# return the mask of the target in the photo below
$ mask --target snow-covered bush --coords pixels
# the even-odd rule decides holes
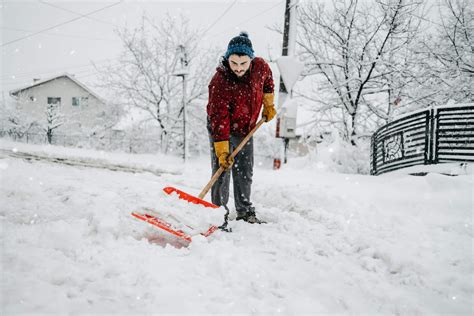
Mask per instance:
[[[324,138],[321,138],[316,145],[312,144],[311,146],[305,145],[308,150],[308,154],[300,155],[293,151],[290,152],[288,162],[290,166],[303,169],[308,168],[312,168],[324,172],[330,172],[354,174],[369,174],[370,170],[370,139],[366,139],[358,138],[356,147],[341,138],[338,131],[334,130],[331,133],[325,134]]]
[[[316,162],[326,170],[335,172],[359,174],[368,174],[370,170],[369,161],[370,163],[370,141],[358,139],[358,146],[354,146],[338,137],[337,137],[331,142],[323,142],[317,146],[315,158]]]

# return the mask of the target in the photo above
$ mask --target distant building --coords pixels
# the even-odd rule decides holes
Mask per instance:
[[[105,103],[101,98],[70,74],[65,73],[54,77],[43,80],[35,79],[33,83],[25,87],[10,91],[10,95],[14,98],[17,109],[30,116],[30,118],[40,122],[45,120],[45,113],[48,105],[56,104],[58,111],[63,118],[69,132],[76,132],[73,129],[91,128],[97,125],[100,120],[106,115]]]

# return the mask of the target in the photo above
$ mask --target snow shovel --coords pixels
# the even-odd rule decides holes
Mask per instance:
[[[196,204],[211,208],[218,208],[220,207],[203,199],[214,184],[225,170],[224,167],[220,167],[214,174],[210,180],[197,197],[176,188],[170,186],[163,188],[163,191],[168,194],[177,193],[178,198],[194,204]],[[177,237],[182,239],[188,242],[192,242],[192,236],[180,230],[176,229],[169,223],[157,217],[151,209],[144,209],[148,213],[132,212],[132,216],[149,223],[172,234]],[[262,118],[234,150],[229,157],[234,158],[238,153],[246,144],[256,131],[266,121]],[[210,235],[220,227],[211,225],[207,231],[200,234],[206,237]],[[226,224],[227,222],[227,214],[226,215]]]

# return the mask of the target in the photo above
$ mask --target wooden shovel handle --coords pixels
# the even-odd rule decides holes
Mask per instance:
[[[231,154],[230,157],[235,158],[235,157],[238,153],[246,144],[256,131],[265,121],[263,117],[249,133],[240,143]],[[198,197],[201,199],[203,199],[210,189],[225,170],[222,166],[214,173],[214,174],[208,183],[201,192]]]

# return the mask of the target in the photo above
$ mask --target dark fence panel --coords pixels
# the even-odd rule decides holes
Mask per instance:
[[[474,162],[474,103],[465,106],[441,107],[417,112],[394,121],[378,129],[371,138],[371,174],[376,175],[406,167],[425,164],[433,164],[447,162]]]
[[[436,149],[433,163],[437,163],[457,161],[474,161],[474,111],[473,107],[465,106],[467,107],[449,108],[445,108],[439,109],[436,115]]]

